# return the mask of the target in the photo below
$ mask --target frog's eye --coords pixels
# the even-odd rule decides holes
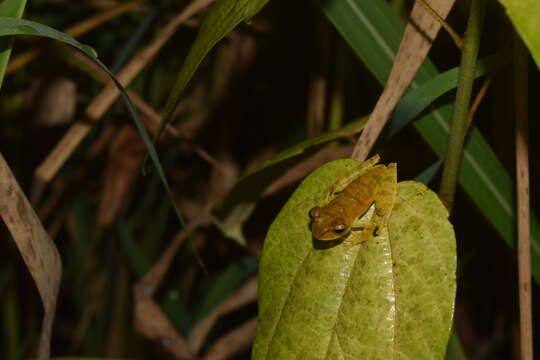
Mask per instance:
[[[344,224],[340,224],[336,226],[335,226],[333,230],[334,232],[334,233],[338,234],[342,234],[346,229],[346,225]]]
[[[320,209],[319,207],[315,207],[310,210],[309,215],[312,219],[316,218],[320,216]]]

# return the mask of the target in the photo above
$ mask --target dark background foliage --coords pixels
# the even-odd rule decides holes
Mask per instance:
[[[279,152],[327,129],[310,121],[309,109],[326,103],[323,119],[327,119],[332,92],[341,77],[344,82],[344,123],[370,113],[382,89],[313,2],[273,0],[253,21],[239,26],[208,55],[189,86],[172,125],[180,136],[163,136],[157,147],[176,197],[189,224],[207,216],[206,208],[224,195],[240,175]],[[134,328],[132,287],[150,268],[181,228],[151,165],[147,176],[140,175],[140,164],[145,151],[123,106],[118,102],[103,116],[33,205],[59,249],[64,266],[52,346],[53,355],[127,357],[151,359],[167,356],[161,345],[144,338]],[[61,45],[30,36],[17,38],[12,60],[26,51],[40,49],[39,57],[25,67],[6,75],[0,100],[0,148],[27,194],[35,194],[34,172],[74,121],[84,121],[84,110],[103,87],[71,60],[73,53]],[[517,269],[514,251],[505,244],[469,198],[459,189],[452,218],[458,241],[458,290],[455,331],[470,359],[517,359],[518,338]],[[255,273],[266,229],[298,182],[261,199],[245,228],[248,244],[244,247],[227,238],[207,220],[189,238],[208,269],[206,274],[197,262],[189,242],[184,243],[154,298],[181,334],[186,335],[204,317]],[[42,308],[36,288],[3,224],[0,257],[1,350],[3,359],[17,359],[32,353],[41,324]],[[94,46],[103,62],[118,71],[187,3],[183,1],[153,1],[104,23],[78,38],[81,42]],[[198,15],[177,31],[151,63],[146,66],[129,87],[157,112],[163,109],[179,68],[196,34],[203,15]],[[513,128],[509,67],[496,74],[495,79],[474,120],[510,173],[514,173]],[[385,162],[398,162],[400,180],[414,178],[437,159],[411,125],[376,148]],[[41,0],[28,2],[24,17],[61,30],[117,5],[117,1],[92,1]],[[538,113],[539,75],[531,62],[529,83],[531,131],[531,195],[533,209],[538,210],[538,163],[539,148],[535,140]],[[201,352],[207,351],[227,333],[257,315],[254,301],[220,318],[204,342]],[[507,40],[509,27],[500,8],[492,4],[487,17],[482,56],[498,51]],[[441,72],[459,65],[459,55],[447,34],[441,33],[429,55]],[[448,20],[459,32],[465,28],[467,3],[460,0]],[[411,3],[395,1],[396,9],[404,18]],[[233,358],[249,358],[249,346],[243,346]],[[143,31],[132,50],[125,47],[138,31]],[[319,97],[314,92],[318,81],[326,87]],[[441,178],[435,177],[429,186],[436,190]],[[538,287],[534,285],[533,303],[538,299]],[[338,73],[339,66],[344,67],[344,76]],[[439,102],[450,100],[452,92]],[[203,150],[211,157],[200,157]],[[250,340],[252,332],[243,335]]]

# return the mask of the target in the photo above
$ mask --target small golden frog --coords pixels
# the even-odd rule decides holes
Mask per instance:
[[[312,219],[311,231],[315,239],[322,241],[336,240],[344,237],[352,231],[361,231],[360,235],[345,244],[346,249],[369,239],[373,235],[379,235],[381,227],[387,225],[395,200],[397,185],[397,168],[396,163],[392,163],[387,166],[383,165],[376,165],[380,159],[378,155],[375,155],[344,176],[339,178],[332,186],[328,198],[328,202],[326,206],[312,208],[309,213]],[[362,218],[374,203],[375,209],[373,216],[367,220]]]

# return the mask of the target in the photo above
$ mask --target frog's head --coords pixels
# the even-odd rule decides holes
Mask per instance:
[[[310,210],[309,214],[312,220],[311,225],[311,230],[314,237],[319,240],[325,241],[338,239],[344,236],[350,232],[350,226],[345,223],[342,219],[324,211],[324,209],[319,207],[315,207]]]

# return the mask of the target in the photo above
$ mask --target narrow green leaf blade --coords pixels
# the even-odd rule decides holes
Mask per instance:
[[[324,204],[327,190],[338,177],[350,171],[358,162],[351,160],[336,160],[320,167],[303,181],[285,205],[270,227],[264,246],[260,267],[259,320],[253,353],[254,360],[301,358],[334,359],[380,359],[411,358],[432,359],[443,358],[449,335],[454,305],[456,261],[453,228],[447,219],[448,213],[436,195],[421,184],[414,182],[398,183],[398,194],[387,232],[345,252],[341,245],[325,249],[315,248],[309,228],[309,210],[314,206]]]
[[[387,78],[405,26],[386,1],[378,0],[320,0],[321,9],[382,85]],[[509,175],[481,133],[474,126],[470,131],[464,150],[459,180],[460,184],[496,230],[510,246],[514,246],[515,232],[515,217],[514,184]],[[445,157],[453,105],[444,105],[423,116],[414,122],[415,127],[430,146],[440,158]],[[532,273],[537,282],[540,282],[540,226],[536,217],[531,220],[532,239],[531,250]],[[438,74],[437,68],[427,59],[413,81],[411,88],[418,87]]]
[[[5,0],[0,3],[0,17],[6,17],[20,19],[24,10],[26,4],[26,0]],[[0,40],[0,88],[2,84],[5,72],[12,50],[13,40],[12,38],[4,38]]]
[[[210,9],[202,24],[196,39],[188,54],[178,75],[177,80],[167,102],[164,112],[154,139],[158,138],[164,128],[171,118],[184,90],[202,61],[212,48],[241,22],[249,20],[257,14],[269,0],[217,0],[215,4]]]

